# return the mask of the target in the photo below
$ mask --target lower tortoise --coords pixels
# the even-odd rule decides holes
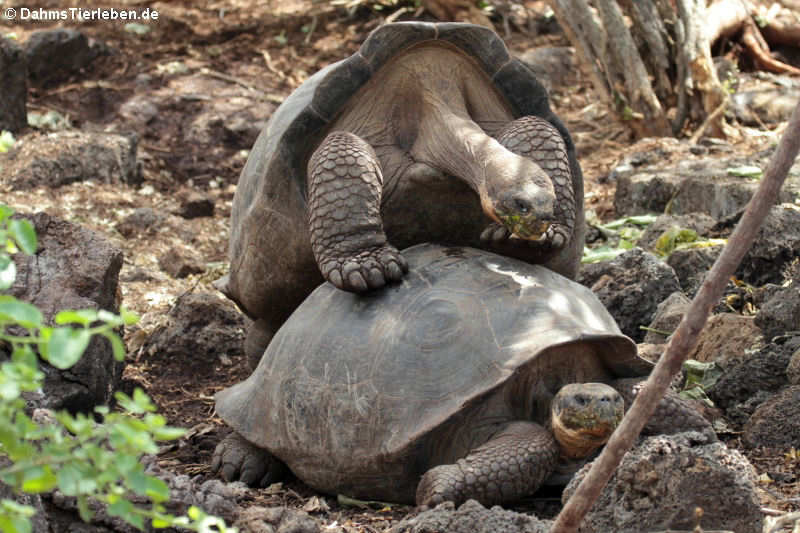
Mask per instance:
[[[410,271],[401,283],[376,292],[356,294],[338,290],[328,282],[315,289],[278,332],[250,378],[216,395],[216,411],[235,431],[216,448],[212,466],[226,478],[264,485],[280,480],[287,467],[303,482],[323,492],[361,498],[428,505],[447,500],[462,502],[472,497],[486,505],[508,502],[532,493],[556,471],[587,458],[606,442],[651,365],[637,356],[635,343],[621,333],[611,316],[590,290],[541,266],[471,248],[422,244],[404,250]],[[664,399],[644,431],[659,433],[692,429],[710,431],[709,423],[673,393]]]

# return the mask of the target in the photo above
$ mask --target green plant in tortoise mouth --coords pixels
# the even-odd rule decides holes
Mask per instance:
[[[504,214],[498,211],[497,216],[508,229],[513,234],[523,239],[530,240],[537,240],[543,237],[550,226],[550,222],[538,219],[532,216],[524,216],[516,214]]]

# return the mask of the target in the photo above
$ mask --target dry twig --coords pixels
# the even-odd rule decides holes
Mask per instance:
[[[550,533],[567,533],[575,531],[600,494],[602,490],[652,414],[687,355],[695,345],[712,307],[719,299],[729,279],[751,246],[764,219],[777,198],[781,187],[800,149],[800,104],[797,105],[759,186],[749,203],[727,244],[707,275],[703,284],[671,339],[664,353],[653,370],[629,411],[573,495],[559,514]]]

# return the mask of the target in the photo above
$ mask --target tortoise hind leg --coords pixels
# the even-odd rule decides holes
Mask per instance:
[[[266,318],[261,318],[251,323],[248,328],[243,348],[247,364],[250,370],[254,370],[258,365],[275,332],[279,328],[275,327],[270,327],[270,323]]]
[[[547,478],[555,467],[558,456],[558,447],[552,434],[539,424],[521,421],[512,423],[485,443],[454,464],[436,466],[425,473],[417,487],[416,500],[418,505],[434,506],[444,501],[452,501],[457,505],[469,499],[475,499],[487,506],[516,500],[535,491]]]
[[[664,396],[657,406],[655,411],[643,429],[643,433],[648,435],[671,434],[686,431],[697,431],[703,433],[712,440],[717,440],[716,435],[710,422],[704,418],[702,414],[672,390],[667,390]],[[627,410],[633,402],[644,381],[638,378],[615,379],[610,385],[623,396]]]
[[[227,481],[239,480],[251,486],[266,487],[285,478],[289,471],[286,465],[267,451],[254,445],[236,433],[231,433],[218,444],[213,454],[211,470],[217,472]]]
[[[383,180],[379,162],[372,147],[361,138],[349,132],[335,131],[328,135],[311,157],[308,168],[309,203],[308,208],[312,250],[323,276],[338,288],[355,292],[378,288],[393,280],[399,280],[407,270],[407,263],[396,248],[388,244],[383,228],[380,209]]]
[[[548,249],[560,249],[568,244],[574,232],[576,216],[575,198],[569,161],[565,143],[557,129],[544,119],[533,116],[526,116],[508,123],[497,135],[498,142],[510,151],[533,160],[551,178],[556,198],[554,205],[554,219],[546,231],[543,240],[525,242],[532,246]],[[505,241],[512,236],[506,226],[496,223],[488,226],[481,235],[481,239],[496,245]]]

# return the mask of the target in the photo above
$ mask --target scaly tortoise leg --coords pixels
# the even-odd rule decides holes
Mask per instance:
[[[553,471],[558,459],[558,447],[552,434],[539,424],[521,421],[509,424],[505,429],[455,463],[437,466],[427,471],[419,482],[416,493],[417,505],[433,506],[444,501],[452,501],[457,505],[469,499],[475,499],[486,506],[516,500],[535,491]]]
[[[539,165],[549,176],[553,183],[556,199],[554,206],[554,220],[546,231],[542,239],[535,241],[524,241],[530,245],[550,249],[560,249],[567,245],[574,231],[576,211],[569,161],[565,144],[558,130],[547,121],[536,116],[526,116],[510,122],[497,134],[497,139],[504,147],[518,155],[529,158]],[[482,241],[498,244],[512,237],[510,230],[500,223],[493,223],[484,230],[481,236]]]
[[[349,132],[336,131],[329,134],[313,154],[308,164],[309,216],[312,250],[323,276],[338,288],[355,292],[361,292],[383,286],[390,281],[400,280],[408,268],[405,260],[397,250],[387,242],[380,215],[380,207],[383,179],[377,156],[371,146],[359,137]]]

